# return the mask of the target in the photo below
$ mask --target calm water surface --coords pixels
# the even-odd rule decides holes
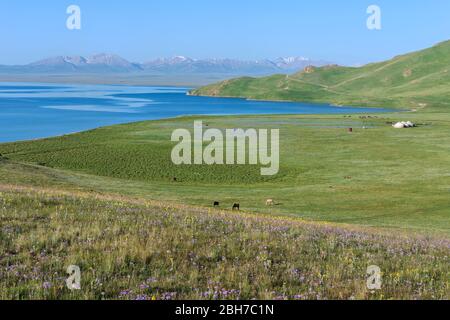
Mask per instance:
[[[233,115],[256,114],[343,114],[372,112],[386,112],[386,109],[370,109],[332,106],[303,103],[248,101],[243,99],[197,97],[185,95],[189,88],[116,86],[100,85],[66,85],[11,83],[0,83],[0,142],[6,142],[35,139],[77,132],[103,126],[130,122],[168,118],[186,115]]]

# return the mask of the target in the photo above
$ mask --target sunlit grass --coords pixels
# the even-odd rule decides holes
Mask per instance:
[[[63,192],[49,189],[2,186],[0,194],[0,299],[300,299],[449,299],[449,241],[441,238],[428,238],[404,234],[395,236],[387,232],[328,224],[310,223],[295,219],[266,217],[242,213],[234,213],[131,199],[124,197],[74,192]],[[366,289],[366,270],[369,265],[379,265],[383,273],[382,290],[372,293]],[[74,264],[80,266],[82,273],[81,291],[70,292],[65,286],[66,268]]]
[[[447,171],[450,166],[450,119],[448,114],[393,113],[362,118],[358,115],[348,116],[307,115],[285,116],[201,117],[212,128],[280,128],[280,173],[273,177],[260,176],[260,166],[175,166],[170,160],[171,148],[175,145],[170,140],[171,132],[177,128],[192,129],[194,117],[169,120],[143,122],[103,128],[79,134],[36,141],[0,145],[0,153],[11,160],[8,169],[0,166],[0,182],[24,181],[38,174],[49,176],[50,184],[72,183],[82,188],[133,195],[150,199],[170,201],[208,207],[218,200],[223,208],[230,208],[237,201],[243,209],[266,214],[295,215],[306,219],[400,228],[450,234],[450,178]],[[387,122],[410,120],[421,126],[410,130],[395,130]],[[11,168],[18,161],[39,165],[33,169],[26,166]],[[265,200],[274,199],[278,206],[266,207]],[[349,135],[347,127],[352,127],[355,131]],[[46,184],[35,179],[36,184]]]

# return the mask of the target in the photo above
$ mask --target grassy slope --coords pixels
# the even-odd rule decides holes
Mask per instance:
[[[277,299],[446,299],[450,298],[448,261],[450,243],[444,239],[402,234],[395,235],[381,231],[306,222],[287,218],[264,217],[242,213],[232,213],[96,193],[76,191],[68,185],[65,192],[61,186],[52,187],[56,177],[45,170],[6,165],[9,170],[21,173],[25,170],[37,171],[29,175],[41,183],[49,183],[47,187],[21,187],[0,183],[0,299]],[[382,290],[370,294],[366,287],[366,268],[374,263],[383,271]],[[72,292],[65,288],[66,268],[73,263],[81,268],[81,290]]]
[[[239,201],[244,210],[275,215],[290,215],[309,219],[365,225],[401,228],[450,234],[449,196],[450,138],[450,117],[446,114],[426,114],[410,113],[383,115],[378,119],[343,118],[343,116],[285,116],[209,117],[207,123],[216,128],[250,127],[281,128],[281,175],[271,178],[261,178],[257,166],[173,166],[170,160],[170,151],[173,145],[169,139],[173,128],[192,128],[193,118],[137,123],[104,128],[68,136],[36,141],[0,145],[0,153],[14,161],[46,165],[12,170],[7,169],[19,165],[12,163],[0,165],[0,182],[15,183],[32,178],[35,185],[41,185],[39,177],[44,172],[54,177],[53,186],[68,183],[84,188],[146,198],[208,207],[217,199],[225,209]],[[393,130],[386,122],[407,119],[424,124],[418,128],[407,130]],[[266,198],[273,198],[280,204],[270,209],[264,206]],[[346,133],[346,127],[355,127],[354,135]],[[175,175],[180,182],[171,182]],[[363,131],[363,125],[371,128]]]
[[[193,91],[194,95],[238,97],[257,99],[302,101],[367,106],[382,106],[394,108],[421,108],[425,106],[434,111],[448,110],[450,102],[450,41],[446,41],[428,49],[397,57],[389,61],[371,64],[359,68],[341,67],[337,66],[316,68],[311,72],[302,72],[290,76],[284,75],[278,75],[262,78],[238,78],[203,87]]]

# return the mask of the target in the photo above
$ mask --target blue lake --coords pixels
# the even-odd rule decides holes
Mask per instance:
[[[385,112],[390,110],[341,107],[303,103],[251,101],[243,99],[196,97],[185,95],[189,88],[165,87],[145,87],[98,85],[67,85],[8,83],[0,83],[0,142],[6,142],[35,139],[77,132],[109,125],[146,120],[169,118],[185,115],[233,115],[256,114],[341,114]]]

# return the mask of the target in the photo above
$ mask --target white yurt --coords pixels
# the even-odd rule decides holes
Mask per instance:
[[[406,127],[405,126],[403,123],[399,122],[393,125],[393,127],[397,129],[401,129]]]

